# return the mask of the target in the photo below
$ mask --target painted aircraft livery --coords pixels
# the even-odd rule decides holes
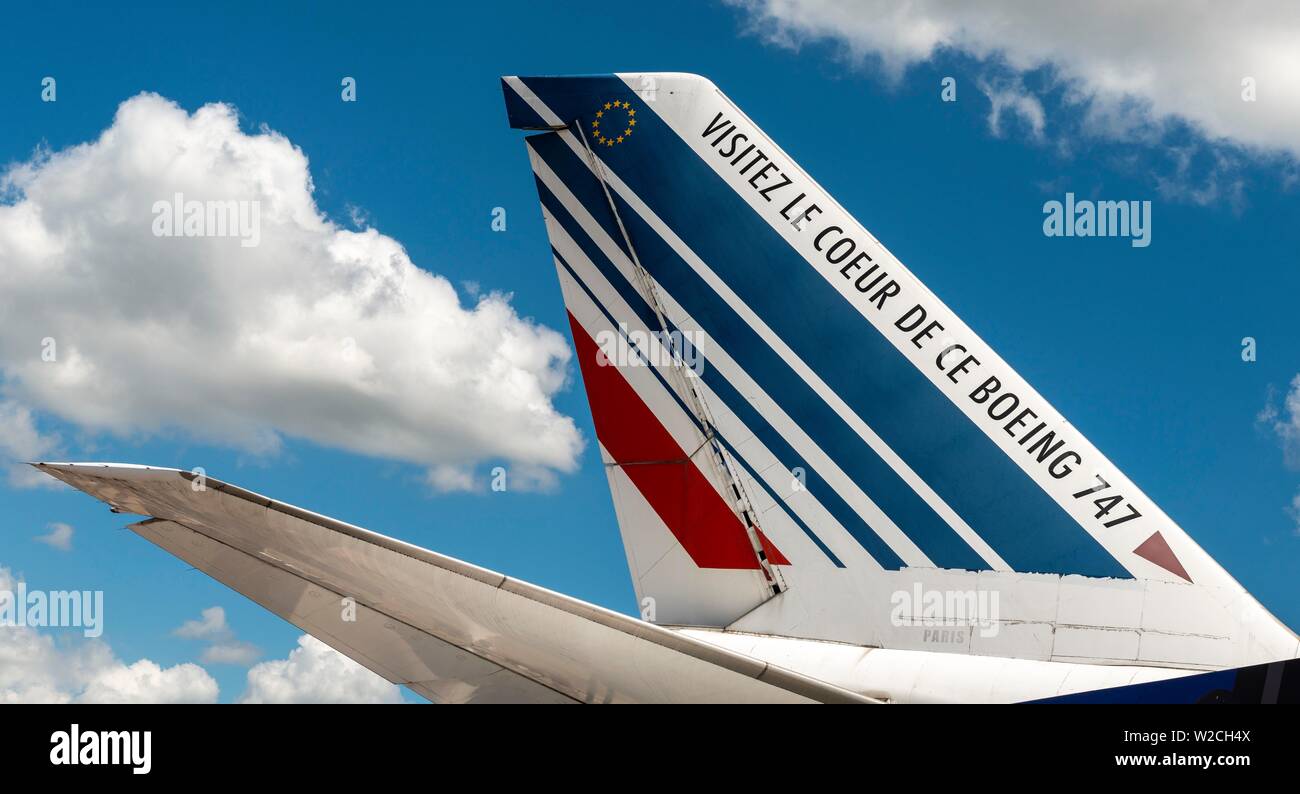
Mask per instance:
[[[212,480],[196,491],[187,472],[109,464],[39,464],[44,470],[124,510],[152,517],[135,530],[387,677],[435,700],[869,702],[1042,700],[1087,695],[1094,700],[1162,697],[1158,681],[1300,657],[1298,638],[1270,614],[707,79],[683,73],[502,78],[509,124],[531,132],[525,141],[642,619],[629,618]],[[353,598],[392,629],[339,626],[329,595]]]

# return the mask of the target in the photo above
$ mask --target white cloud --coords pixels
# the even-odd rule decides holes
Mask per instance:
[[[191,663],[180,664],[164,669],[153,661],[142,659],[128,666],[118,663],[96,672],[76,701],[88,703],[213,703],[219,694],[216,682],[203,668]]]
[[[60,522],[53,522],[47,525],[48,533],[37,536],[33,539],[57,550],[67,552],[72,550],[72,539],[74,531],[70,525]]]
[[[443,466],[431,467],[426,474],[426,481],[430,488],[439,493],[481,491],[491,489],[501,491],[515,490],[541,492],[554,490],[559,484],[554,470],[541,466],[518,464],[511,466],[494,466],[480,477],[469,467]]]
[[[221,606],[213,606],[201,611],[199,619],[186,621],[179,627],[173,631],[174,635],[187,639],[201,640],[210,643],[201,653],[200,658],[204,663],[215,664],[248,665],[260,657],[261,651],[256,645],[238,640],[233,630],[227,622],[224,610]]]
[[[1275,403],[1275,394],[1271,389],[1268,401],[1257,417],[1259,422],[1274,432],[1282,446],[1286,465],[1295,468],[1300,468],[1300,373],[1292,379],[1288,392],[1283,399],[1280,409]]]
[[[982,78],[977,81],[978,88],[990,99],[991,107],[988,120],[991,133],[996,136],[1003,136],[1004,117],[1012,116],[1020,118],[1027,126],[1032,137],[1042,140],[1046,123],[1046,115],[1040,100],[1031,93],[1027,91],[1020,80],[993,80]]]
[[[19,487],[31,487],[61,485],[58,481],[22,463],[46,459],[58,448],[58,436],[43,434],[38,430],[30,409],[16,401],[0,399],[0,470],[6,471],[10,484]]]
[[[221,606],[214,606],[201,610],[199,619],[186,621],[173,632],[176,636],[188,639],[213,640],[227,639],[234,635],[227,623],[224,610]]]
[[[1300,14],[1289,0],[1237,4],[1203,3],[1190,10],[1182,0],[1100,0],[1089,4],[1029,3],[1006,0],[972,3],[961,0],[913,0],[903,4],[888,0],[729,0],[748,10],[752,29],[776,44],[795,48],[808,41],[830,41],[842,46],[851,60],[878,64],[889,79],[899,80],[909,67],[945,51],[971,57],[990,70],[1017,76],[1045,68],[1067,103],[1084,110],[1084,131],[1122,140],[1155,136],[1172,120],[1185,121],[1212,141],[1225,141],[1244,148],[1300,157]],[[1249,76],[1256,81],[1256,102],[1242,101],[1242,81]]]
[[[63,703],[76,702],[99,703],[212,703],[218,698],[218,684],[205,670],[195,664],[180,664],[165,668],[146,658],[128,664],[117,658],[106,642],[76,639],[69,643],[57,643],[54,635],[26,627],[4,626],[0,628],[0,703]],[[8,568],[0,566],[0,590],[14,590],[16,579]]]
[[[560,334],[518,316],[504,295],[488,293],[466,308],[451,283],[416,267],[399,242],[372,229],[349,231],[322,216],[315,203],[307,157],[283,136],[266,129],[245,135],[229,105],[210,104],[191,114],[157,95],[143,94],[121,104],[111,126],[97,140],[14,165],[3,175],[0,212],[0,313],[8,332],[0,336],[0,424],[19,427],[23,450],[0,449],[22,458],[40,458],[53,443],[36,433],[29,409],[54,415],[84,430],[134,437],[171,432],[260,454],[274,454],[286,436],[429,468],[467,471],[491,459],[560,473],[574,469],[583,442],[573,421],[557,412],[550,399],[565,383],[570,349]],[[155,237],[154,205],[179,193],[189,202],[257,201],[260,244],[247,248],[231,237]],[[56,342],[56,361],[43,360],[46,338]]]
[[[240,703],[400,703],[402,698],[398,687],[309,635],[302,635],[286,659],[262,662],[248,671],[248,689],[240,699]]]
[[[429,468],[426,474],[426,480],[430,487],[437,492],[444,493],[460,491],[473,491],[477,484],[473,470],[465,467],[447,465],[437,465]]]
[[[1275,393],[1270,389],[1269,397],[1264,407],[1257,416],[1257,421],[1276,435],[1282,447],[1284,460],[1287,466],[1291,468],[1300,469],[1300,374],[1297,374],[1292,380],[1280,408],[1275,402]],[[1287,514],[1295,521],[1295,533],[1300,536],[1300,493],[1296,493],[1287,509]]]
[[[244,666],[250,665],[261,656],[261,649],[253,644],[241,641],[225,641],[211,645],[202,652],[200,658],[204,663]]]
[[[1240,158],[1230,150],[1214,149],[1207,152],[1201,151],[1200,147],[1169,145],[1164,149],[1174,168],[1170,173],[1155,175],[1156,188],[1164,198],[1173,198],[1201,205],[1207,205],[1221,200],[1238,209],[1245,205],[1246,182],[1239,175]],[[1205,162],[1200,168],[1195,168],[1192,161],[1198,157]]]

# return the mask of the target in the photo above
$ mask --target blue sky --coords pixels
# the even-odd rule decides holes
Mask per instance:
[[[690,70],[710,77],[939,296],[1270,609],[1292,627],[1300,627],[1295,571],[1300,555],[1296,518],[1288,513],[1300,476],[1286,465],[1279,435],[1257,417],[1271,401],[1278,406],[1300,368],[1300,195],[1275,157],[1212,143],[1176,120],[1149,142],[1087,133],[1080,105],[1067,103],[1051,69],[1018,71],[1016,87],[1043,97],[1045,125],[1008,112],[993,130],[990,95],[977,84],[1007,70],[960,51],[943,49],[893,76],[880,60],[855,61],[834,41],[809,41],[797,48],[773,45],[744,8],[705,3],[602,4],[599,11],[553,11],[543,4],[511,2],[395,9],[349,4],[260,4],[208,10],[161,5],[135,10],[12,11],[0,57],[0,159],[25,162],[39,144],[58,150],[97,138],[124,99],[154,91],[192,112],[210,101],[233,104],[247,133],[265,125],[285,136],[309,158],[317,205],[341,225],[359,207],[372,227],[402,243],[415,265],[446,277],[472,302],[466,283],[507,293],[517,314],[566,333],[563,307],[520,134],[505,125],[499,75]],[[634,599],[587,407],[571,362],[569,383],[553,400],[587,441],[576,468],[547,492],[436,493],[424,481],[420,466],[289,438],[274,455],[203,442],[185,427],[120,434],[85,428],[33,405],[41,431],[59,434],[67,457],[193,468],[262,493],[619,610],[633,613]],[[302,633],[126,531],[124,519],[79,493],[3,483],[0,562],[42,589],[104,589],[106,639],[122,660],[153,659],[164,667],[197,659],[204,645],[171,633],[206,607],[220,605],[238,639],[258,645],[264,659],[284,658]],[[1122,239],[1049,239],[1042,234],[1042,204],[1069,191],[1090,198],[1152,200],[1153,244],[1135,249]],[[230,701],[244,691],[246,666],[205,665]],[[62,552],[32,540],[54,521],[74,526],[73,551]],[[1211,199],[1194,192],[1211,181],[1241,186]],[[58,102],[40,102],[41,78],[57,78]],[[940,102],[940,79],[957,79],[958,102]],[[356,78],[358,102],[340,102],[340,79]],[[492,208],[508,210],[508,232],[490,230]],[[1258,361],[1242,362],[1241,341],[1256,338]],[[1196,153],[1180,172],[1174,150]]]

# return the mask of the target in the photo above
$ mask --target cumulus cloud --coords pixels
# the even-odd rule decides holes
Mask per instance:
[[[309,635],[302,635],[286,659],[262,662],[248,671],[248,688],[238,702],[245,703],[401,703],[402,697],[398,687]]]
[[[264,127],[252,134],[241,131],[234,107],[212,103],[191,114],[160,96],[145,93],[121,104],[109,128],[93,141],[55,152],[43,151],[8,169],[0,180],[0,315],[11,332],[0,337],[0,425],[18,429],[0,451],[14,458],[42,458],[55,442],[37,432],[33,414],[52,415],[82,430],[132,437],[169,433],[260,454],[275,454],[286,437],[423,466],[433,484],[458,490],[472,486],[462,474],[492,460],[553,473],[573,470],[583,442],[573,421],[556,411],[551,398],[566,382],[570,349],[561,335],[518,315],[501,293],[486,294],[465,305],[450,282],[415,266],[399,242],[372,228],[349,230],[326,218],[315,204],[307,156],[283,136]],[[226,237],[215,234],[226,207],[234,208]]]
[[[73,527],[65,523],[59,522],[53,522],[47,525],[47,532],[34,538],[37,541],[57,550],[67,552],[72,550]]]
[[[108,644],[100,640],[76,640],[68,644],[57,643],[54,636],[29,627],[0,626],[0,703],[209,703],[217,701],[218,684],[203,668],[193,664],[180,664],[165,668],[146,658],[128,664],[116,657]],[[0,590],[13,591],[17,580],[8,568],[0,566]]]
[[[201,611],[199,619],[189,620],[173,631],[173,635],[187,639],[200,640],[209,643],[202,652],[200,658],[204,663],[214,664],[249,665],[261,655],[261,651],[256,645],[238,640],[233,630],[227,622],[224,610],[221,606],[214,606]]]
[[[1072,131],[1129,142],[1158,140],[1173,125],[1184,125],[1199,132],[1203,140],[1295,162],[1300,152],[1300,8],[1285,0],[1243,4],[1209,3],[1190,9],[1180,0],[1101,0],[1090,4],[1025,3],[1008,0],[976,3],[954,0],[728,0],[746,10],[751,29],[778,45],[797,48],[807,42],[828,41],[838,46],[852,62],[875,65],[891,81],[899,81],[910,67],[946,52],[972,59],[987,73],[1015,82],[1029,73],[1046,73],[1046,84],[1080,119]],[[1022,91],[996,86],[985,78],[982,87],[992,103],[990,123],[996,133],[1009,111],[1028,121],[1031,134],[1041,134],[1037,99]],[[1206,181],[1222,182],[1224,163],[1213,163]],[[1246,78],[1253,80],[1255,102],[1242,101]],[[1192,185],[1200,193],[1186,198],[1204,201],[1206,185]],[[1169,182],[1161,187],[1166,194],[1178,184]]]
[[[118,662],[97,672],[77,698],[77,702],[94,703],[211,703],[216,701],[219,692],[215,680],[199,666],[187,663],[164,669],[151,660],[143,659],[128,666]]]

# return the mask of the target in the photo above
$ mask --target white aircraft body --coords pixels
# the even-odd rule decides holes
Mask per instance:
[[[116,464],[48,463],[38,467],[122,511],[151,517],[131,529],[388,679],[438,702],[1014,702],[1100,692],[1300,657],[1300,642],[1018,375],[709,81],[693,74],[502,78],[511,126],[539,131],[525,138],[642,618],[637,619],[185,471]],[[354,599],[357,619],[342,620],[341,600]]]

